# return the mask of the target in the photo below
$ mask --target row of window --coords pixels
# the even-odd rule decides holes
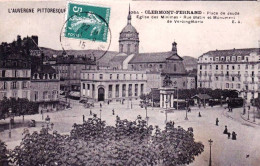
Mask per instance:
[[[0,77],[1,76],[2,78],[7,77],[30,77],[29,72],[28,70],[11,70],[11,73],[9,69],[9,71],[5,70],[1,70],[0,74],[1,73]]]
[[[128,87],[128,96],[132,96],[133,95],[132,92],[132,86],[134,86],[134,96],[138,96],[138,84],[129,84]],[[126,97],[126,84],[123,84],[122,87],[122,97]],[[119,86],[121,85],[117,84],[115,87],[115,97],[119,97]],[[114,85],[109,85],[109,90],[108,88],[109,96],[107,97],[112,98],[113,86]],[[144,90],[144,84],[141,84],[140,87],[140,93],[143,94]]]
[[[223,56],[221,57],[213,57],[215,58],[211,57],[210,56],[209,61],[220,61],[224,62],[225,60],[225,62],[234,61],[232,62],[239,61],[237,62],[244,60],[247,62],[248,62],[249,58],[248,56]],[[209,59],[206,57],[204,57],[204,60],[206,61]],[[202,58],[199,59],[202,60]]]
[[[10,89],[19,89],[20,86],[22,90],[23,89],[30,87],[29,86],[29,82],[27,81],[23,81],[19,87],[19,82],[15,81],[12,81],[10,85]],[[1,81],[0,85],[0,89],[3,90],[7,90],[8,88],[8,82],[4,81]]]
[[[22,98],[26,98],[29,99],[29,92],[27,91],[22,91]],[[10,98],[11,97],[18,98],[18,92],[16,91],[12,91]],[[5,97],[7,97],[7,92],[0,92],[0,100],[1,100]]]
[[[132,69],[135,69],[137,67],[142,68],[140,69],[145,68],[149,67],[150,68],[158,66],[161,70],[163,68],[163,64],[146,64],[148,65],[143,64],[145,65],[141,64],[139,65],[131,65]],[[176,68],[176,63],[175,65],[175,70]]]
[[[235,65],[226,65],[225,69],[227,70],[232,69],[233,70],[237,70],[241,69],[240,65],[237,65],[237,69]],[[251,69],[255,69],[255,65],[253,64],[250,65],[246,64],[245,67],[245,69],[249,69],[249,65],[251,68]],[[215,65],[215,69],[218,70],[219,69],[219,65]],[[223,70],[224,69],[224,65],[220,65],[220,69]],[[200,65],[199,68],[201,71],[203,67],[203,65]],[[208,65],[204,65],[204,69],[208,69],[207,68]],[[212,65],[209,65],[209,70],[210,69],[212,69]],[[258,69],[260,69],[260,64],[258,64]]]
[[[21,67],[26,68],[30,65],[29,64],[28,62],[21,61],[7,60],[6,62],[2,62],[1,65],[3,67]]]
[[[130,53],[131,51],[131,44],[127,44],[127,53]],[[122,44],[120,44],[120,52],[124,52],[124,45]],[[134,49],[134,52],[138,52],[138,44],[135,44],[134,47],[135,51]]]
[[[59,94],[57,90],[52,90],[54,91],[43,91],[42,95],[42,99],[45,100],[54,100],[58,99]],[[39,93],[38,91],[34,91],[33,93],[33,97],[32,95],[34,101],[39,101]]]
[[[57,77],[58,79],[57,74],[47,74],[39,73],[41,74],[35,73],[33,75],[34,80],[35,79],[57,79]]]
[[[231,75],[237,75],[239,78],[241,75],[240,71],[239,70],[237,74],[235,73],[231,73],[228,71],[226,71],[225,76],[227,77]],[[200,71],[199,75],[201,78],[202,75],[207,76],[208,74],[210,78],[212,76],[210,74],[212,73],[207,73],[207,71],[205,71],[203,75],[202,71]],[[253,77],[257,76],[256,75],[254,71],[252,71],[250,76]],[[244,76],[247,77],[249,76],[249,72],[247,71],[246,70]],[[220,73],[215,73],[215,75],[219,75],[217,74],[224,76],[224,73],[222,72]]]
[[[136,80],[140,79],[139,76],[139,74],[109,74],[109,79],[112,80],[116,79],[119,80],[121,79],[126,80],[127,78],[127,76],[130,76],[128,77],[131,81],[131,79],[136,79]],[[90,74],[83,73],[83,79],[90,79]],[[99,74],[99,79],[102,80],[104,79],[104,74]],[[141,77],[142,81],[144,79],[144,75],[142,74],[141,73]],[[95,75],[93,73],[92,75],[92,79],[95,79]]]

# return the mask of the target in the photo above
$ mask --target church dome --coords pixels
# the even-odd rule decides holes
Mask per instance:
[[[139,53],[139,35],[137,31],[133,25],[132,27],[131,21],[130,4],[129,7],[129,11],[127,19],[127,25],[124,27],[120,33],[119,42],[119,51],[120,53],[124,53],[128,55],[136,53]]]
[[[130,25],[132,24],[127,24],[123,29],[121,32],[122,33],[127,33],[132,32],[133,33],[137,33],[137,31],[134,26]]]

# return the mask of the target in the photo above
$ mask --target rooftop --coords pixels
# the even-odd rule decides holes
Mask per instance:
[[[250,55],[250,53],[255,52],[259,52],[259,48],[251,48],[237,49],[233,48],[235,49],[223,50],[219,50],[209,51],[203,54],[202,56],[205,55],[220,56],[243,56]]]
[[[162,52],[146,53],[141,53],[137,54],[130,60],[129,64],[138,63],[152,63],[165,62],[167,58],[168,59],[181,60],[183,59],[176,54],[172,54],[174,53],[171,51],[168,52]]]

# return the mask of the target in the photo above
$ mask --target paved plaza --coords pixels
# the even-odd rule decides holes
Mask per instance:
[[[176,127],[180,126],[186,129],[189,127],[193,127],[194,131],[195,141],[199,141],[203,143],[205,147],[203,153],[194,159],[196,160],[190,166],[196,166],[207,165],[209,160],[209,145],[208,140],[213,139],[212,154],[212,165],[217,166],[255,166],[259,165],[260,159],[257,154],[260,150],[259,142],[260,138],[259,131],[260,133],[260,126],[244,120],[241,117],[242,108],[234,109],[233,112],[227,112],[228,110],[221,107],[213,107],[201,108],[193,107],[188,115],[188,120],[185,120],[186,110],[177,110],[172,113],[168,113],[167,119],[175,122]],[[141,115],[145,119],[146,113],[145,108],[140,108],[139,101],[133,101],[132,108],[127,108],[127,106],[131,107],[131,103],[124,102],[124,105],[117,102],[113,102],[108,105],[107,103],[102,103],[102,109],[99,103],[95,103],[95,107],[91,109],[99,118],[101,109],[101,116],[102,120],[105,120],[108,125],[115,125],[116,115],[117,115],[122,119],[135,120],[138,115]],[[71,101],[72,109],[56,112],[44,113],[44,119],[48,114],[51,119],[51,123],[54,123],[54,129],[63,134],[68,134],[74,123],[83,123],[83,115],[85,115],[85,120],[90,117],[90,108],[84,108],[82,104],[78,103],[78,101]],[[165,124],[165,114],[163,109],[148,107],[149,125],[157,125],[161,128],[163,128]],[[8,139],[8,130],[1,132],[0,139],[4,141],[10,149],[19,144],[22,138],[22,133],[25,128],[12,129],[12,138]],[[31,115],[25,116],[25,121],[32,119],[37,121],[36,127],[29,128],[30,132],[35,131],[39,131],[45,123],[42,119],[42,115],[38,114],[39,115]],[[237,140],[228,139],[226,135],[222,132],[227,124],[228,131],[231,132],[235,131],[237,134]],[[15,122],[22,122],[22,117],[15,117]],[[0,124],[8,123],[8,119],[6,120],[1,120]],[[215,123],[217,117],[219,120],[219,127]],[[115,115],[112,115],[113,108],[115,111]],[[202,117],[198,117],[199,112],[201,113]]]

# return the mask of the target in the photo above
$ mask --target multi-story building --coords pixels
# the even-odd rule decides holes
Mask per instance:
[[[56,111],[59,103],[59,93],[60,89],[59,74],[55,69],[48,65],[41,65],[34,69],[32,69],[31,88],[30,87],[31,93],[31,101],[33,101],[39,104],[39,110],[47,111]]]
[[[57,60],[56,64],[52,66],[60,73],[60,78],[61,90],[66,91],[80,91],[80,74],[83,69],[90,70],[96,69],[96,65],[94,61],[92,60],[82,58],[72,57],[58,57]]]
[[[31,62],[30,57],[25,49],[22,49],[22,45],[23,43],[20,37],[19,35],[17,38],[17,42],[13,42],[9,44],[3,42],[0,46],[0,100],[4,98],[2,97],[26,98],[30,100],[30,90],[31,66]]]
[[[197,75],[198,79],[198,88],[224,89],[228,89],[237,90],[242,97],[246,97],[249,102],[253,98],[257,98],[260,91],[260,54],[259,49],[254,48],[250,49],[240,49],[222,50],[210,51],[204,54],[198,58],[198,71]]]
[[[147,80],[145,71],[139,71],[117,70],[82,70],[81,77],[81,98],[91,98],[97,101],[102,101],[127,99],[131,99],[138,98],[142,94],[146,93],[146,86]]]
[[[22,40],[18,34],[17,40],[9,44],[3,42],[0,46],[0,59],[1,57],[0,66],[0,101],[4,97],[11,98],[9,97],[20,98],[26,98],[31,101],[35,102],[39,104],[39,110],[44,108],[46,110],[56,110],[57,106],[59,102],[59,91],[60,87],[59,78],[59,73],[55,71],[55,69],[48,65],[42,65],[44,57],[41,50],[38,47],[38,36],[27,37]]]

